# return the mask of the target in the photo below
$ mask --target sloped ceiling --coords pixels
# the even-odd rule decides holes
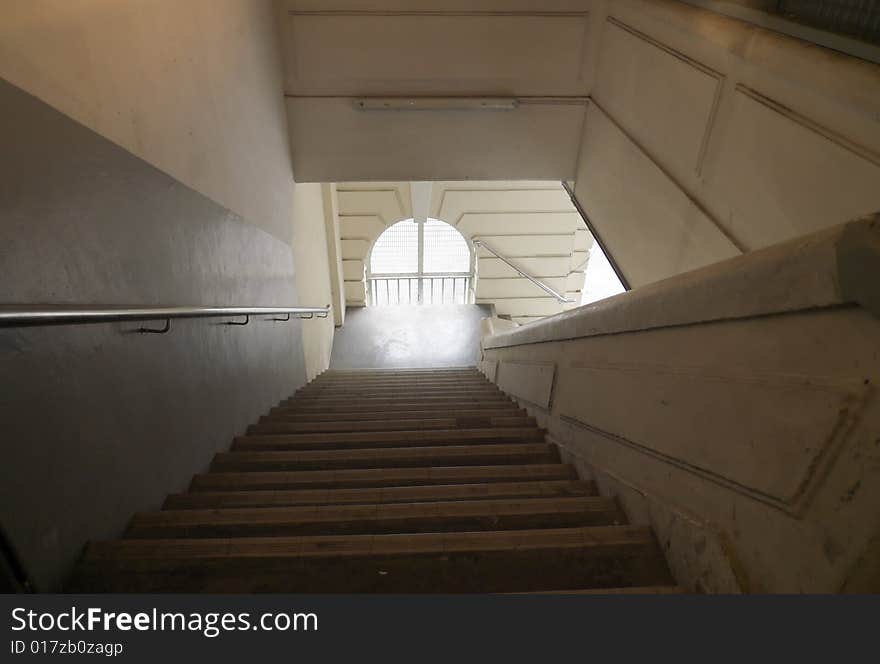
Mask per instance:
[[[573,0],[523,1],[475,0],[471,2],[371,2],[286,0],[278,3],[286,72],[285,87],[295,174],[298,181],[365,181],[542,178],[560,180],[574,177],[586,97],[591,85],[593,53],[591,2]],[[364,111],[355,106],[359,97],[513,97],[519,104],[514,110]]]
[[[560,183],[541,181],[505,181],[495,182],[444,181],[432,183],[430,216],[454,225],[469,241],[478,236],[526,272],[573,300],[579,301],[586,261],[593,240]],[[384,229],[398,221],[412,216],[411,184],[407,182],[378,183],[339,183],[337,190],[346,296],[348,304],[357,306],[365,304],[365,273],[372,245]],[[494,304],[498,313],[508,315],[518,322],[524,323],[558,312],[571,305],[563,305],[481,247],[476,254],[476,302]]]

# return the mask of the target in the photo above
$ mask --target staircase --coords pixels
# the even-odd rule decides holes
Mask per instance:
[[[534,420],[473,368],[458,369],[329,371],[276,407],[234,442],[230,452],[216,454],[208,473],[195,476],[187,493],[168,496],[162,511],[135,514],[122,540],[89,543],[68,589],[84,592],[520,592],[562,591],[667,592],[676,590],[650,528],[628,525],[613,498],[598,496],[594,484],[578,479],[572,466],[561,463],[556,447],[546,442]]]

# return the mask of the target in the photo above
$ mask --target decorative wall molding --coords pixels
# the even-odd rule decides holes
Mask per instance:
[[[556,375],[556,363],[532,363],[501,360],[498,365],[495,381],[499,388],[508,393],[546,410],[551,409],[554,382]]]
[[[498,361],[492,360],[481,360],[477,366],[479,371],[491,382],[495,382],[496,380],[498,365]]]
[[[560,419],[665,463],[796,516],[801,516],[849,433],[858,422],[871,391],[870,386],[857,379],[842,380],[784,374],[728,371],[625,363],[573,363],[560,372],[555,399]],[[716,432],[711,442],[702,436],[707,429]],[[639,412],[639,419],[628,418],[630,412]]]
[[[687,65],[716,80],[714,98],[704,129],[696,162],[694,166],[694,171],[697,176],[701,175],[703,163],[708,146],[720,103],[724,83],[726,76],[722,73],[691,57],[684,53],[669,46],[619,19],[609,15],[606,19],[608,24],[619,28],[650,45],[661,50]]]
[[[804,115],[739,82],[735,88],[736,93],[744,95],[818,135],[825,139],[830,141],[876,166],[880,167],[880,154],[847,138],[841,134],[815,122]]]

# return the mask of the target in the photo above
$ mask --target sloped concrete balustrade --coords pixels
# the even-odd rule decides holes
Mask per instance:
[[[522,327],[503,329],[498,321],[484,320],[481,371],[527,407],[584,477],[595,479],[603,493],[619,496],[631,522],[653,525],[679,582],[687,589],[721,592],[795,592],[878,591],[880,575],[876,542],[880,529],[880,409],[875,392],[880,373],[880,219],[876,215],[682,275]]]

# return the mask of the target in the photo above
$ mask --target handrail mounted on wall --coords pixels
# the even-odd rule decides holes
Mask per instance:
[[[165,333],[169,331],[171,319],[220,317],[235,318],[244,317],[244,321],[226,323],[232,325],[243,326],[249,324],[251,316],[272,316],[272,321],[287,321],[293,318],[326,318],[331,310],[329,304],[324,307],[251,307],[236,306],[216,307],[193,306],[152,307],[99,306],[79,305],[0,305],[0,327],[21,327],[51,325],[84,324],[125,321],[165,320],[165,326],[158,329],[141,327],[137,331],[141,333]]]

